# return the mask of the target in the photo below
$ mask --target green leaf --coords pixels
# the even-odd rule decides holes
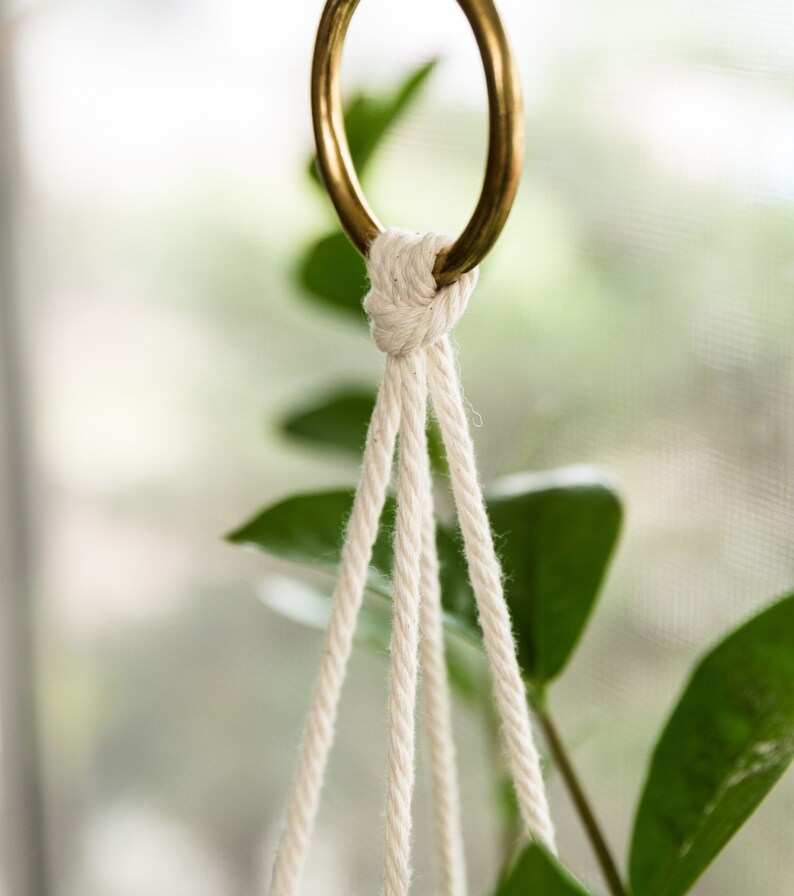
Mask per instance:
[[[227,536],[228,541],[290,561],[333,571],[339,567],[346,522],[352,509],[353,495],[351,491],[340,490],[302,494],[288,498],[262,511]],[[389,580],[392,564],[392,553],[390,535],[394,523],[395,503],[394,498],[387,498],[382,519],[380,532],[374,546],[368,583],[371,590],[387,596],[391,593]]]
[[[230,542],[286,560],[335,572],[339,566],[346,522],[352,509],[353,491],[335,490],[292,496],[260,512],[226,537]],[[437,528],[437,545],[441,574],[442,600],[446,613],[445,624],[479,645],[480,638],[473,599],[455,534],[440,524]],[[390,496],[386,502],[370,566],[369,588],[376,593],[391,598],[392,536],[397,502]]]
[[[375,390],[354,387],[341,389],[321,396],[289,413],[282,422],[281,429],[286,435],[308,443],[343,450],[360,459],[370,418],[372,414],[377,396]],[[445,469],[444,451],[437,424],[433,419],[428,426],[428,448],[433,468],[440,471]]]
[[[226,537],[228,541],[286,560],[335,572],[339,567],[345,525],[352,508],[353,494],[348,491],[329,491],[294,496],[267,508]],[[446,607],[463,608],[461,612],[445,612],[445,625],[478,645],[480,637],[473,611],[473,600],[454,535],[442,526],[437,528],[437,543],[441,570],[442,600]],[[313,628],[324,627],[328,620],[322,595],[299,593],[292,599],[295,590],[282,587],[280,591],[269,587],[265,603],[282,615]],[[391,598],[392,538],[396,508],[394,498],[388,498],[381,521],[380,531],[373,552],[368,581],[369,590],[384,597]],[[469,658],[454,649],[446,651],[450,680],[460,695],[471,701],[477,699],[483,692],[478,675]],[[382,646],[383,640],[377,640],[378,622],[363,607],[366,616],[360,638],[375,646]]]
[[[617,540],[622,519],[621,503],[613,487],[602,472],[590,467],[572,467],[541,474],[521,474],[501,480],[489,494],[488,508],[505,574],[507,599],[511,612],[521,666],[532,682],[541,687],[560,673],[578,640],[591,613]]]
[[[321,238],[311,245],[298,263],[297,276],[299,283],[310,297],[333,309],[352,315],[362,322],[366,321],[362,300],[368,288],[365,262],[342,231],[338,231]]]
[[[345,388],[325,395],[289,413],[282,422],[281,429],[285,434],[298,440],[320,446],[339,449],[360,457],[365,440],[369,422],[377,395],[372,389],[356,388]]]
[[[335,572],[339,566],[346,522],[352,509],[353,495],[351,491],[336,490],[297,495],[286,499],[262,511],[227,536],[228,541],[287,560]],[[442,601],[447,612],[445,623],[478,644],[480,637],[475,619],[473,599],[454,534],[440,525],[437,529],[437,543],[441,573]],[[370,590],[387,597],[391,596],[392,545],[391,541],[396,509],[396,501],[390,496],[386,502],[379,532],[373,551],[368,584]]]
[[[440,576],[443,606],[446,626],[462,635],[468,640],[480,647],[482,637],[477,615],[476,605],[462,551],[459,533],[442,525],[437,525],[437,549],[440,568]]]
[[[679,896],[688,890],[779,779],[794,757],[794,594],[790,594],[734,631],[700,661],[655,748],[636,818],[631,849],[630,874],[634,896]]]
[[[560,896],[591,896],[582,884],[542,845],[533,843],[526,847],[511,870],[495,891],[494,896]]]
[[[352,161],[361,180],[376,150],[390,129],[395,125],[417,97],[438,63],[436,58],[413,70],[388,93],[379,95],[359,94],[346,104],[344,114],[346,133]],[[310,177],[319,183],[319,177],[314,157],[309,166]]]
[[[572,468],[541,475],[525,475],[504,480],[489,500],[489,512],[497,533],[507,579],[506,594],[512,613],[520,660],[526,673],[537,684],[543,684],[559,672],[577,640],[591,610],[619,529],[621,510],[618,499],[601,474],[589,468]],[[331,491],[294,496],[266,509],[229,536],[230,540],[288,560],[335,571],[340,561],[344,527],[352,506],[352,491]],[[481,639],[475,605],[457,533],[440,524],[437,534],[445,624],[477,645]],[[391,547],[389,532],[393,529],[394,501],[389,499],[371,564],[370,589],[390,597]]]

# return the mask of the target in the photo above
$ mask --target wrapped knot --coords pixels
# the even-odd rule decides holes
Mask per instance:
[[[371,322],[371,331],[378,348],[387,354],[396,355],[408,354],[436,342],[453,328],[465,310],[478,278],[477,268],[464,274],[455,282],[439,289],[432,273],[438,253],[450,245],[450,239],[443,234],[433,233],[422,235],[391,227],[376,238],[370,247],[368,266],[371,288],[363,303]]]

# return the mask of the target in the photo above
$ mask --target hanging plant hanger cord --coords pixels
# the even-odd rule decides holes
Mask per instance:
[[[426,694],[437,847],[440,859],[443,896],[466,896],[459,795],[452,736],[451,701],[445,671],[430,472],[425,431],[429,391],[448,457],[453,494],[485,646],[509,766],[526,835],[555,850],[555,837],[502,585],[502,578],[482,495],[454,354],[447,335],[465,310],[478,278],[477,268],[438,290],[432,272],[438,254],[451,243],[447,236],[390,229],[375,237],[367,260],[371,289],[364,301],[375,342],[387,356],[385,374],[367,436],[360,480],[347,530],[338,584],[284,830],[274,868],[271,896],[296,896],[315,820],[341,692],[365,586],[367,570],[391,474],[392,457],[399,428],[398,508],[394,540],[394,586],[389,715],[389,752],[386,816],[385,896],[407,896],[411,881],[410,845],[412,822],[411,806],[415,772],[415,710],[420,651]]]

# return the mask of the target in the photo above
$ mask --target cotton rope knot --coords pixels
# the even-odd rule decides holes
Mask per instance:
[[[439,252],[448,247],[452,241],[446,235],[438,233],[420,235],[392,227],[379,236],[372,244],[368,261],[371,290],[364,300],[364,308],[370,319],[373,339],[380,350],[391,355],[409,354],[434,343],[451,331],[464,312],[478,279],[478,269],[465,273],[453,283],[439,289],[433,275],[433,268]]]
[[[438,290],[432,272],[438,253],[450,242],[441,234],[416,235],[402,230],[387,230],[372,242],[368,264],[372,287],[364,302],[376,344],[387,355],[383,379],[368,430],[359,483],[348,522],[326,640],[283,833],[274,868],[271,896],[297,896],[335,727],[338,706],[369,571],[369,566],[397,456],[397,510],[395,519],[389,701],[389,755],[385,814],[384,896],[408,896],[412,880],[411,852],[417,692],[421,669],[441,896],[467,896],[459,786],[456,769],[450,692],[446,669],[432,483],[426,433],[429,397],[442,436],[470,580],[476,604],[510,771],[526,836],[541,840],[554,852],[555,837],[502,585],[502,577],[480,485],[454,353],[447,335],[463,313],[477,281],[476,269]]]

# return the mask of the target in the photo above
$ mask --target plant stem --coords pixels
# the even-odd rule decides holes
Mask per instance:
[[[613,858],[556,726],[546,706],[539,701],[533,701],[533,709],[543,728],[550,751],[559,769],[598,861],[612,896],[628,896]]]

